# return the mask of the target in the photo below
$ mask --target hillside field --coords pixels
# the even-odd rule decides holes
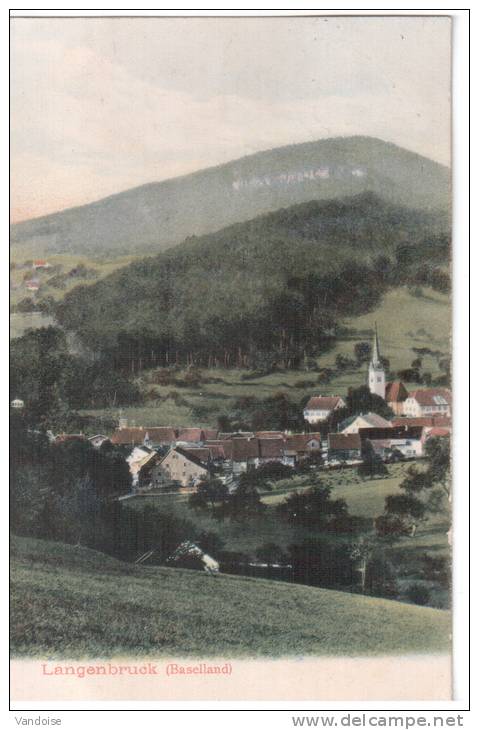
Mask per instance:
[[[123,413],[131,425],[145,426],[162,425],[203,426],[216,427],[218,415],[229,413],[235,400],[242,396],[268,397],[278,392],[286,392],[292,400],[298,401],[312,394],[346,394],[348,388],[363,385],[367,378],[367,363],[359,368],[335,374],[328,384],[317,384],[317,373],[311,370],[286,370],[251,379],[245,370],[216,368],[202,371],[205,382],[196,388],[151,385],[147,371],[139,382],[149,399],[144,405],[123,408]],[[391,369],[395,371],[409,367],[416,355],[412,347],[428,347],[433,350],[450,351],[450,301],[448,296],[424,287],[421,297],[414,296],[405,286],[389,291],[377,308],[365,315],[345,320],[343,325],[357,332],[337,341],[331,350],[318,358],[318,366],[333,368],[336,354],[352,356],[355,342],[369,340],[377,321],[382,354],[390,360]],[[426,356],[423,360],[423,368],[435,377],[440,374],[436,359]],[[99,417],[118,418],[118,408],[85,412]],[[181,379],[184,372],[179,371],[176,376]],[[407,384],[412,389],[415,384]]]
[[[25,275],[32,279],[38,279],[40,283],[40,289],[32,298],[39,300],[45,297],[51,297],[57,301],[72,289],[80,284],[87,284],[106,276],[118,268],[125,266],[137,257],[131,255],[103,257],[94,259],[83,255],[61,254],[52,254],[47,257],[52,269],[34,271],[30,266],[25,266],[25,263],[38,258],[38,253],[34,247],[27,248],[13,248],[11,252],[11,261],[14,267],[10,272],[10,305],[14,306],[24,298],[33,296],[31,292],[26,289],[23,283]],[[47,282],[58,274],[63,275],[81,265],[85,267],[91,272],[91,278],[79,277],[66,278],[64,286],[56,287]]]
[[[312,536],[303,528],[295,528],[279,520],[275,512],[275,507],[294,491],[300,492],[311,487],[309,477],[306,475],[272,483],[272,491],[260,491],[262,501],[267,507],[265,514],[258,520],[236,522],[215,520],[209,514],[191,509],[188,504],[188,494],[132,497],[123,503],[140,509],[148,504],[194,523],[198,530],[215,532],[225,543],[225,549],[242,552],[254,558],[257,549],[265,543],[275,543],[285,551],[291,544]],[[321,483],[331,488],[331,498],[345,500],[350,514],[373,519],[383,513],[385,496],[401,493],[399,486],[410,463],[388,465],[389,474],[383,478],[361,479],[353,468],[320,473]],[[417,562],[426,551],[437,556],[449,556],[450,551],[447,539],[449,520],[447,516],[439,513],[430,517],[428,521],[419,525],[415,538],[403,537],[387,550],[394,557],[407,550],[411,577],[416,576]]]
[[[222,574],[214,578],[200,572],[169,568],[142,567],[123,563],[92,550],[38,540],[14,537],[12,542],[11,647],[14,656],[82,657],[99,658],[122,655],[149,656],[167,655],[186,656],[249,656],[406,654],[449,651],[450,613],[445,611],[311,587]]]

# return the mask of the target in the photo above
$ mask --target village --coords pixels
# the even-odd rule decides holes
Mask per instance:
[[[140,495],[160,496],[177,492],[193,492],[201,482],[213,477],[220,479],[232,493],[237,486],[240,475],[268,464],[275,463],[296,469],[306,462],[325,470],[358,466],[367,457],[386,463],[419,459],[425,456],[426,443],[431,437],[441,438],[449,435],[451,428],[451,392],[446,388],[422,388],[409,391],[401,381],[387,382],[386,370],[381,360],[378,335],[376,331],[368,371],[368,387],[370,393],[383,399],[394,416],[388,419],[374,412],[358,413],[339,422],[333,416],[346,406],[344,396],[311,395],[303,410],[304,421],[309,427],[307,432],[295,433],[288,431],[246,431],[224,432],[211,428],[161,425],[150,427],[130,425],[125,417],[120,416],[117,429],[109,435],[97,434],[89,437],[83,434],[48,434],[53,443],[87,439],[95,449],[107,443],[121,449],[130,468],[132,491],[119,497],[125,499]],[[19,398],[11,402],[12,409],[22,409],[25,405]]]

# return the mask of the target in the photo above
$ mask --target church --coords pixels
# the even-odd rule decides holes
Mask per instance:
[[[386,371],[380,356],[379,340],[376,324],[373,345],[372,357],[369,365],[368,376],[368,384],[370,393],[377,395],[386,401],[388,405],[396,416],[401,416],[405,414],[405,403],[409,396],[407,389],[401,381],[393,381],[388,383],[386,380]]]
[[[375,332],[373,346],[372,358],[369,365],[368,378],[368,382],[370,393],[377,395],[384,399],[386,395],[386,373],[380,358],[379,343],[377,328],[375,324]]]

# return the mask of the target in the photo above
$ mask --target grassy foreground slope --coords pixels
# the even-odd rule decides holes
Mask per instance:
[[[125,564],[91,550],[31,539],[14,538],[12,548],[12,652],[18,656],[104,657],[123,654],[158,655],[245,656],[397,654],[447,651],[449,647],[450,616],[448,612],[310,587],[223,574],[213,578],[199,572],[165,568],[148,568]]]

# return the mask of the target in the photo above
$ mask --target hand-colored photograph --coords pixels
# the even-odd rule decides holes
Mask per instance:
[[[11,633],[12,698],[21,700],[210,699],[451,699],[452,486],[449,461],[453,403],[451,388],[451,18],[444,16],[317,16],[295,17],[14,17],[11,21],[10,427]]]

